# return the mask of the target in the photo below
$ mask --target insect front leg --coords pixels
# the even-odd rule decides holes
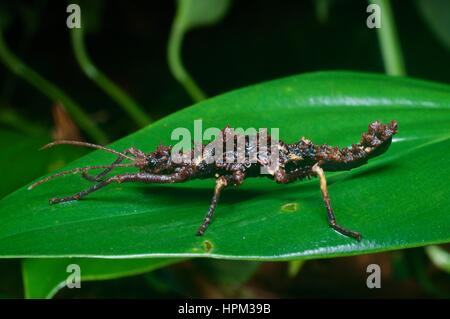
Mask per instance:
[[[209,207],[205,217],[202,223],[198,229],[196,234],[199,236],[202,236],[211,222],[216,208],[221,194],[221,191],[231,183],[237,186],[241,184],[245,178],[245,174],[241,171],[237,171],[231,176],[221,176],[216,179],[216,183],[213,196]]]
[[[96,175],[92,175],[87,173],[88,172],[82,172],[81,175],[83,178],[89,181],[93,182],[97,182],[101,181],[103,177],[107,175],[114,167],[110,167],[112,168],[107,168],[103,170],[103,171]],[[117,159],[110,165],[114,165],[119,164],[124,160],[124,157],[120,155],[119,155]]]
[[[49,200],[50,204],[65,202],[74,200],[78,200],[83,197],[100,189],[112,183],[135,182],[156,183],[161,184],[182,182],[190,178],[191,174],[188,172],[182,171],[177,173],[166,175],[159,175],[142,172],[131,174],[121,174],[113,176],[105,180],[101,181],[94,185],[71,196],[59,198],[53,198]]]
[[[91,175],[86,172],[81,172],[81,176],[87,180],[93,182],[97,182],[101,181],[103,177],[107,175],[114,167],[109,167],[111,168],[107,168],[98,174],[96,175]],[[129,154],[137,156],[144,154],[142,152],[133,147],[131,147],[124,150],[123,153],[127,155]],[[113,165],[120,164],[126,158],[122,155],[119,155],[117,159],[111,164]]]
[[[326,178],[323,169],[316,163],[312,168],[312,172],[317,175],[320,181],[320,187],[327,212],[328,221],[331,227],[338,232],[346,236],[354,238],[361,241],[362,236],[359,232],[353,231],[345,228],[337,224],[335,215],[333,209],[332,209],[328,192]]]

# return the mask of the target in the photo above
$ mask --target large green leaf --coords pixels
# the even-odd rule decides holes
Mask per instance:
[[[235,91],[203,102],[174,114],[113,144],[114,148],[120,150],[132,145],[147,151],[153,150],[160,142],[169,143],[172,130],[178,127],[192,128],[194,119],[202,119],[204,127],[259,127],[280,128],[281,139],[292,142],[304,135],[316,142],[345,146],[357,141],[369,122],[375,120],[388,121],[394,119],[399,121],[399,132],[388,152],[357,169],[330,175],[329,189],[338,220],[343,225],[362,232],[364,239],[360,242],[341,236],[328,227],[317,180],[280,186],[266,178],[248,180],[238,189],[231,189],[224,192],[213,222],[203,237],[194,236],[208,206],[214,182],[210,180],[163,186],[136,184],[113,185],[81,201],[49,206],[47,199],[56,195],[68,195],[90,185],[78,176],[66,176],[31,190],[21,189],[0,201],[0,256],[5,257],[73,256],[80,257],[129,257],[144,256],[163,257],[198,256],[222,258],[274,260],[339,256],[396,249],[448,242],[450,238],[449,189],[450,158],[449,154],[450,86],[422,81],[378,75],[341,72],[324,72],[291,77]],[[94,152],[68,166],[73,167],[112,162],[108,153]]]

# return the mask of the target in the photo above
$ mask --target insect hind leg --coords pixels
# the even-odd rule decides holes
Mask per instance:
[[[337,224],[335,215],[331,206],[330,200],[327,188],[326,178],[323,169],[317,164],[312,167],[312,172],[317,175],[320,181],[320,187],[327,212],[328,221],[330,226],[335,230],[340,233],[348,237],[354,238],[359,241],[362,239],[362,235],[358,232],[345,228]]]
[[[182,171],[177,173],[166,175],[160,175],[152,174],[144,172],[134,173],[126,173],[113,176],[105,180],[101,181],[94,185],[71,196],[58,198],[53,198],[49,200],[50,204],[60,203],[69,201],[78,200],[85,196],[98,190],[112,183],[134,182],[155,183],[161,184],[182,182],[190,178],[192,174]]]

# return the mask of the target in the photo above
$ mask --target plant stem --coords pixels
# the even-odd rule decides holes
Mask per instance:
[[[142,110],[143,108],[136,103],[133,99],[108,78],[108,77],[98,70],[89,57],[84,42],[84,37],[82,28],[73,28],[71,31],[71,39],[72,45],[76,59],[84,73],[102,89],[107,94],[141,127],[148,125],[151,121],[150,117]]]
[[[168,46],[168,61],[169,67],[171,71],[174,76],[183,86],[187,92],[195,102],[198,102],[206,99],[206,95],[200,88],[186,70],[183,65],[181,59],[181,48],[184,32],[179,25],[178,18],[179,14],[177,12],[172,28],[169,39]]]
[[[390,0],[370,0],[371,3],[379,5],[381,9],[381,27],[377,29],[377,33],[385,69],[387,74],[397,76],[402,76],[406,75],[403,57],[400,46],[393,16]]]
[[[0,27],[0,59],[12,72],[21,77],[39,90],[53,101],[62,103],[73,119],[92,139],[101,144],[106,144],[107,140],[108,140],[106,136],[89,117],[75,101],[68,96],[59,88],[48,81],[17,58],[8,48],[4,40],[3,33]]]
[[[288,264],[288,274],[290,278],[293,278],[298,275],[298,274],[306,261],[307,260],[301,259],[297,260],[289,261]]]

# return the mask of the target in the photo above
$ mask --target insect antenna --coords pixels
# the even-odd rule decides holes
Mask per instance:
[[[53,147],[57,145],[72,145],[91,148],[96,149],[102,150],[125,158],[130,160],[134,160],[135,159],[121,152],[99,145],[85,142],[66,140],[60,140],[58,141],[52,142],[41,147],[41,150],[47,149]]]
[[[37,186],[57,177],[58,177],[69,174],[74,174],[80,172],[84,172],[95,169],[104,169],[108,168],[125,167],[131,167],[137,165],[134,163],[127,163],[123,164],[119,164],[101,165],[91,166],[76,168],[70,170],[66,170],[49,176],[38,181],[34,183],[28,187],[28,191],[36,187]]]

